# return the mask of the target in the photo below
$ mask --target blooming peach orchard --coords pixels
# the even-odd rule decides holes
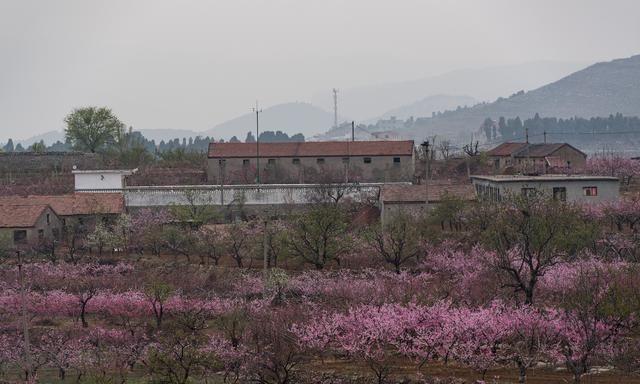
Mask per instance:
[[[66,245],[7,251],[0,268],[0,363],[3,382],[127,383],[343,383],[582,382],[604,383],[639,382],[640,356],[638,317],[640,310],[640,275],[638,271],[640,204],[635,198],[596,207],[582,207],[532,197],[494,205],[457,205],[437,207],[432,219],[399,215],[371,225],[351,222],[353,206],[346,202],[323,202],[306,212],[279,218],[251,218],[234,224],[176,223],[174,213],[143,210],[85,236],[72,258]],[[455,219],[458,224],[445,232],[439,221]],[[100,252],[91,239],[100,239]]]

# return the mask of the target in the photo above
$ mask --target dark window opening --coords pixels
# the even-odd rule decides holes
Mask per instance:
[[[553,190],[553,199],[555,200],[564,201],[562,202],[566,201],[566,188],[564,187],[554,187]]]
[[[395,164],[399,164],[401,161],[400,157],[394,157],[393,159],[393,163]]]
[[[44,239],[44,230],[40,229],[38,231],[38,240],[41,241]]]
[[[292,158],[292,163],[295,165],[299,165],[300,163],[300,159],[298,158],[294,158],[293,160]]]
[[[49,224],[50,224],[50,215],[48,212],[46,215],[46,223]]]
[[[373,160],[369,157],[365,157],[363,160],[365,164],[370,164],[372,161]]]
[[[318,158],[317,160],[317,164],[323,164],[325,163],[325,159],[323,158]]]
[[[250,164],[250,160],[248,159],[244,159],[243,162],[243,166],[249,166]]]
[[[26,243],[27,235],[27,231],[25,230],[15,230],[13,233],[13,237],[14,243]]]
[[[224,159],[219,159],[219,164],[220,166],[224,166],[226,162],[226,160]]]

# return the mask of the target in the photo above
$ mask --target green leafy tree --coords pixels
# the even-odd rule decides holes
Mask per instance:
[[[42,153],[46,152],[46,145],[45,145],[43,140],[39,141],[41,142],[37,142],[31,145],[29,148],[30,151],[38,153]]]
[[[124,124],[115,116],[109,108],[86,107],[76,109],[65,118],[66,127],[65,132],[66,137],[72,144],[75,148],[88,151],[94,153],[109,144],[114,142],[121,133],[124,128]]]
[[[288,244],[291,254],[300,258],[306,262],[312,264],[319,270],[323,269],[327,263],[333,260],[340,262],[340,258],[349,248],[349,240],[347,232],[348,223],[343,207],[337,204],[318,204],[294,220],[292,225]]]

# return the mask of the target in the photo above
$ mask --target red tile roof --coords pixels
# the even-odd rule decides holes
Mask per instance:
[[[527,143],[513,142],[505,142],[490,150],[486,152],[488,156],[511,156],[515,152],[525,147]]]
[[[574,147],[566,143],[550,143],[546,144],[529,144],[528,147],[524,147],[513,154],[516,157],[541,157],[550,156],[560,149],[566,146],[573,149],[578,152],[582,153],[586,158],[586,154]]]
[[[394,155],[409,156],[413,155],[414,141],[357,141],[353,142],[347,141],[328,141],[326,142],[298,142],[276,143],[259,143],[260,157],[306,157],[359,156],[390,156]],[[208,154],[209,158],[247,158],[256,157],[256,143],[210,143]]]
[[[398,202],[403,203],[420,202],[424,203],[425,199],[426,191],[425,185],[386,185],[382,188],[381,197],[382,203],[389,203]],[[436,202],[440,201],[446,196],[452,196],[464,200],[470,201],[476,198],[474,188],[472,184],[461,184],[433,185],[429,184],[428,189],[430,202]]]
[[[4,196],[0,197],[0,205],[48,205],[60,216],[88,215],[95,214],[119,214],[124,212],[124,199],[123,194],[117,193],[78,193],[66,195],[31,195],[26,197],[14,196]]]
[[[586,156],[583,152],[567,143],[538,143],[532,144],[512,142],[505,142],[487,152],[487,156],[500,156],[529,157],[543,157],[551,155],[561,148],[567,146],[581,153]]]
[[[8,205],[0,204],[0,228],[25,228],[34,227],[41,216],[48,207],[47,205],[17,205],[19,204]]]

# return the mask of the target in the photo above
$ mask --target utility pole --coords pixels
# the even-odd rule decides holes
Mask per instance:
[[[30,342],[28,321],[26,309],[26,301],[23,277],[22,264],[21,251],[17,249],[16,253],[18,261],[18,276],[20,292],[21,310],[21,321],[23,326],[24,346],[25,363],[28,374],[28,379],[31,380],[33,373],[33,368],[30,349]]]
[[[338,126],[338,90],[339,89],[333,88],[332,93],[333,91],[334,111],[334,128],[337,128]]]
[[[259,109],[258,102],[256,99],[256,103],[255,108],[252,108],[252,111],[255,112],[256,116],[256,160],[257,180],[257,184],[260,184],[260,166],[259,145],[259,115],[262,111],[263,110]]]
[[[543,134],[544,138],[544,142],[546,145],[547,141],[547,134],[546,129]]]
[[[268,236],[267,231],[267,218],[265,218],[264,221],[263,245],[263,269],[265,278],[267,277],[268,263],[269,265],[268,258],[268,246],[267,248],[268,243],[267,236]]]
[[[352,140],[351,140],[352,142],[355,141],[355,123],[356,122],[352,121],[351,126]]]
[[[429,213],[428,212],[429,204],[429,190],[428,186],[429,182],[429,148],[430,144],[429,140],[425,140],[421,145],[424,149],[425,159],[425,214]]]

